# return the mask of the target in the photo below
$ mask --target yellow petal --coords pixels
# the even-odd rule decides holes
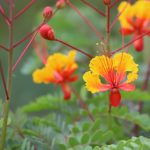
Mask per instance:
[[[150,19],[150,12],[149,14],[150,8],[150,1],[144,0],[139,0],[132,6],[134,7],[134,11],[136,15],[136,17],[140,18],[149,19]]]
[[[132,7],[131,4],[125,1],[121,2],[118,8],[119,13],[121,13],[121,15],[119,17],[120,23],[123,29],[124,28],[131,28],[131,25],[128,23],[127,18],[130,18],[134,16],[132,15],[134,15],[132,11]]]
[[[52,71],[49,69],[45,67],[46,68],[40,69],[38,69],[34,71],[32,75],[33,79],[34,82],[37,83],[49,83],[54,81],[54,77]]]
[[[100,91],[100,87],[101,83],[100,84],[99,76],[94,74],[89,71],[87,72],[83,75],[84,82],[85,81],[86,82],[86,86],[87,90],[93,93],[99,92]]]
[[[89,66],[91,71],[95,74],[96,74],[100,75],[104,77],[108,74],[109,70],[111,70],[113,67],[112,59],[106,56],[102,55],[103,56],[97,56],[90,61],[90,65]]]
[[[129,72],[127,78],[127,82],[129,83],[137,79],[138,75],[137,76],[138,70],[138,66],[134,61],[132,55],[131,55],[128,53],[123,52],[125,53],[120,53],[115,55],[113,59],[115,68],[117,69],[115,70],[119,73],[122,73]]]

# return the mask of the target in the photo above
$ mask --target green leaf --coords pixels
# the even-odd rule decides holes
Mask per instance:
[[[103,146],[101,148],[99,147],[98,149],[98,146],[93,149],[94,150],[149,150],[150,148],[150,139],[145,137],[141,137],[143,136],[139,137],[133,137],[130,139],[126,141],[124,140],[121,141],[116,144],[114,144]]]
[[[70,146],[74,146],[79,144],[78,140],[74,137],[70,137],[69,140],[69,144]]]
[[[95,143],[95,142],[100,141],[100,138],[103,133],[100,128],[99,130],[97,130],[93,135],[92,134],[91,141]]]
[[[90,138],[90,137],[89,133],[84,133],[81,138],[81,144],[87,144]]]

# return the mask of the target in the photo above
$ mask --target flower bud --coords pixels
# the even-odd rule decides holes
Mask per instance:
[[[144,45],[143,38],[139,38],[141,39],[135,40],[133,44],[134,44],[134,47],[137,52],[141,52],[144,48]]]
[[[53,13],[53,11],[51,7],[49,6],[48,6],[44,8],[43,13],[43,17],[47,20],[48,20],[52,17]]]
[[[47,24],[46,24],[42,26],[39,31],[41,36],[46,39],[49,40],[54,40],[55,38],[54,29],[53,31],[52,27]]]
[[[63,8],[65,5],[65,0],[58,0],[56,3],[56,8],[59,9]]]
[[[106,5],[110,5],[111,4],[111,0],[103,0],[103,3]]]

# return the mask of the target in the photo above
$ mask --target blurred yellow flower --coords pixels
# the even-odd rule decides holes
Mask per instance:
[[[120,17],[119,15],[119,19],[121,26],[121,33],[125,35],[128,35],[133,34],[133,38],[138,38],[136,37],[142,34],[142,33],[150,31],[150,1],[146,0],[138,0],[132,5],[128,2],[125,1],[121,2],[118,8],[119,13],[121,13]],[[144,46],[143,39],[144,38],[140,38],[140,39],[135,41],[134,44],[135,49],[138,51],[142,51]],[[150,35],[149,33],[148,35]]]
[[[49,56],[45,65],[42,69],[38,69],[34,71],[32,77],[33,75],[33,81],[36,83],[46,83],[44,84],[53,83],[59,85],[60,85],[64,93],[64,99],[69,99],[71,94],[70,93],[69,89],[67,85],[68,83],[73,82],[77,80],[77,76],[73,75],[76,70],[78,67],[78,66],[75,61],[76,52],[73,50],[69,52],[68,55],[65,55],[60,53],[56,53],[52,55]]]

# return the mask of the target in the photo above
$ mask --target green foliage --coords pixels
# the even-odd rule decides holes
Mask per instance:
[[[102,148],[96,147],[92,150],[146,150],[150,149],[150,140],[149,138],[141,137],[132,137],[131,139],[127,140],[123,140],[119,142],[115,145],[115,144],[110,145],[101,147]]]

